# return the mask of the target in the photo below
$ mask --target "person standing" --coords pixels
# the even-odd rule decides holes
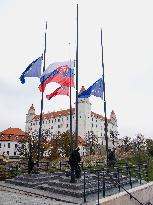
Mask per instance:
[[[115,152],[116,149],[114,148],[113,150],[109,149],[108,160],[108,165],[111,170],[113,170],[116,163],[116,159]]]
[[[30,154],[28,161],[28,174],[31,174],[33,170],[34,166],[34,161],[32,160],[32,156]]]
[[[80,178],[81,174],[81,170],[79,164],[79,163],[81,160],[80,154],[79,152],[80,148],[78,146],[71,154],[69,158],[69,162],[71,169],[71,178],[70,183],[74,183],[76,182],[75,178]]]

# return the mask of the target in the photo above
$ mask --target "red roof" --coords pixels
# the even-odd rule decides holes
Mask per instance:
[[[49,112],[45,114],[43,114],[43,120],[46,119],[54,118],[66,116],[70,115],[70,109],[66,109],[68,110],[64,110],[53,112]],[[33,120],[37,120],[36,121],[40,119],[40,115],[36,115],[33,119]],[[75,110],[73,107],[72,109],[72,114],[76,113],[75,112]]]
[[[26,141],[30,140],[28,138],[28,134],[25,132],[18,128],[11,128],[11,127],[1,132],[0,133],[0,141]]]
[[[104,122],[105,118],[101,115],[97,114],[93,112],[91,112],[91,115],[96,118],[99,119],[103,120]]]
[[[2,134],[5,135],[26,135],[26,132],[23,131],[19,128],[11,128],[11,127],[1,132],[0,133],[1,136]]]
[[[67,110],[55,111],[57,112],[53,111],[55,112],[49,112],[45,114],[43,112],[43,120],[47,119],[48,120],[52,118],[54,118],[68,116],[70,115],[70,109],[65,109]],[[106,119],[101,115],[98,114],[91,111],[91,116],[92,116],[103,121]],[[35,118],[34,116],[33,120],[38,121],[40,120],[40,115],[35,115]],[[85,89],[83,85],[80,91],[81,92],[83,92]],[[76,113],[75,112],[75,108],[72,108],[72,114]],[[113,112],[112,110],[111,115],[115,115],[114,110]],[[110,119],[107,119],[107,122],[110,122]]]

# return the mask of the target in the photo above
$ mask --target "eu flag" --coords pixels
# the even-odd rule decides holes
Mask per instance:
[[[42,56],[38,58],[31,63],[29,65],[26,69],[21,75],[19,79],[20,79],[21,83],[24,84],[25,82],[25,77],[36,77],[40,78],[41,74],[41,68],[42,60]]]
[[[87,98],[91,96],[92,95],[96,96],[97,97],[101,97],[103,100],[103,90],[104,92],[103,85],[103,81],[101,77],[99,80],[98,80],[86,90],[82,92],[82,93],[78,95],[78,98]]]

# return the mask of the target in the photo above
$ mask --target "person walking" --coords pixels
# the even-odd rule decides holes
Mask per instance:
[[[80,154],[79,152],[80,148],[78,146],[71,154],[69,158],[69,164],[71,168],[71,178],[70,183],[74,183],[76,182],[75,178],[80,178],[81,176],[81,170],[79,164],[79,163],[81,160]]]

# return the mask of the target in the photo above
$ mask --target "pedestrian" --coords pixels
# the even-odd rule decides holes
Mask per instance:
[[[80,178],[81,176],[81,169],[79,165],[79,163],[81,160],[80,154],[79,152],[80,148],[78,146],[71,154],[69,158],[69,162],[71,169],[71,178],[70,182],[73,183],[77,182],[76,181],[75,178]]]
[[[112,170],[113,170],[116,163],[115,150],[116,149],[110,150],[112,149],[109,149],[108,156],[108,165],[111,171]]]
[[[28,174],[31,174],[33,171],[34,165],[34,161],[32,160],[32,156],[30,154],[28,161]]]

